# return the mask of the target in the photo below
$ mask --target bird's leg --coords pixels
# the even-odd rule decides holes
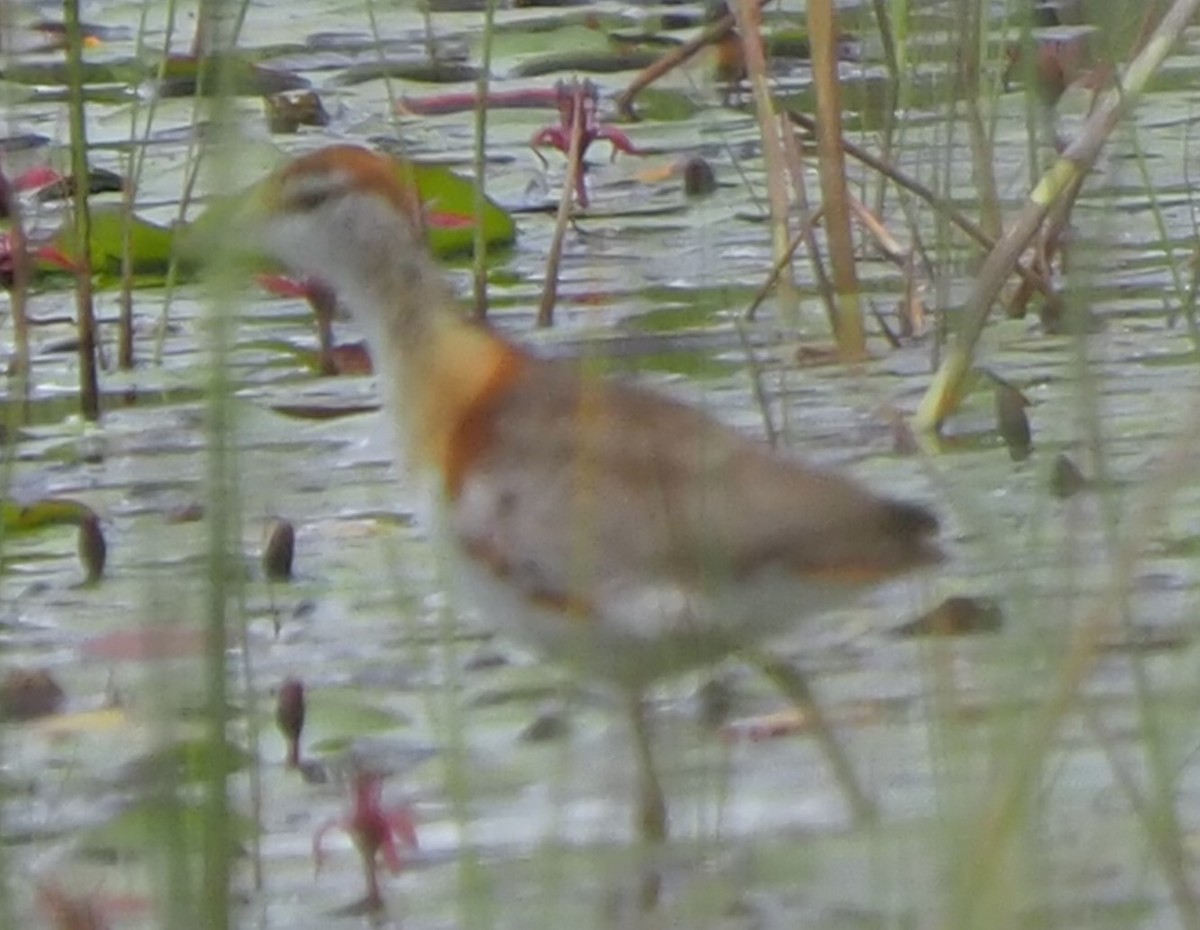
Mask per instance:
[[[641,695],[630,698],[631,723],[637,767],[637,796],[638,800],[635,817],[635,828],[641,839],[648,844],[662,844],[667,837],[667,815],[664,794],[654,764],[645,704]]]
[[[337,365],[333,355],[334,341],[332,325],[337,306],[337,299],[328,286],[318,281],[312,281],[309,287],[308,300],[313,311],[317,326],[319,345],[319,364],[322,375],[337,375]]]
[[[814,697],[804,674],[793,666],[774,657],[752,653],[749,657],[798,709],[804,712],[811,722],[814,736],[833,769],[835,778],[845,795],[855,821],[859,825],[873,822],[877,817],[877,806],[860,785],[852,763],[835,735],[829,722],[822,713]]]
[[[654,764],[645,703],[641,694],[634,694],[629,697],[630,718],[637,769],[637,802],[635,810],[635,832],[640,838],[644,853],[649,853],[641,863],[643,869],[639,882],[640,907],[647,911],[655,908],[658,902],[661,886],[661,877],[652,852],[666,841],[668,824],[665,798]]]

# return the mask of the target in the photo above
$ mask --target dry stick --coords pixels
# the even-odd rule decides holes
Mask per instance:
[[[988,256],[978,274],[975,287],[963,312],[963,325],[955,345],[948,352],[918,408],[915,423],[918,428],[934,432],[959,403],[966,377],[971,367],[974,350],[999,291],[1053,205],[1076,180],[1091,169],[1110,134],[1135,105],[1138,98],[1200,8],[1200,0],[1176,0],[1135,60],[1085,123],[1081,131],[1031,193],[1029,201]]]
[[[785,254],[776,261],[770,273],[742,314],[734,318],[734,328],[745,356],[751,380],[752,391],[763,420],[766,441],[772,449],[777,448],[779,432],[772,419],[769,399],[763,383],[763,373],[748,336],[746,325],[754,320],[758,308],[770,293],[783,269],[788,266],[797,248],[811,233],[813,226],[818,220],[820,213],[808,217],[791,241]]]
[[[903,302],[902,324],[912,330],[909,313],[913,294],[914,262],[913,248],[905,249],[898,243],[885,226],[861,201],[851,195],[849,203],[855,217],[870,237],[880,254],[905,272],[905,292]],[[885,338],[893,349],[901,348],[901,340],[892,330],[886,319],[876,306],[870,301],[870,311]]]
[[[815,224],[824,211],[822,206],[814,212],[809,199],[802,150],[794,132],[783,132],[785,158],[791,178],[795,201],[799,210],[814,281],[824,304],[832,333],[837,333],[836,296],[823,262],[821,248],[815,233]],[[805,221],[811,217],[811,222]]]
[[[971,926],[976,909],[985,899],[984,889],[998,862],[1003,859],[1036,778],[1067,713],[1075,703],[1080,688],[1092,670],[1106,634],[1116,628],[1124,599],[1118,594],[1131,586],[1139,554],[1162,518],[1169,499],[1192,479],[1196,462],[1196,443],[1200,433],[1200,410],[1196,411],[1162,461],[1158,472],[1146,486],[1144,504],[1132,510],[1125,545],[1116,553],[1110,576],[1114,596],[1106,598],[1101,607],[1084,620],[1062,664],[1048,696],[1039,709],[1019,753],[1014,754],[989,797],[972,838],[975,842],[956,859],[961,865],[954,886],[955,902],[944,925],[949,930],[963,930]]]
[[[879,218],[858,199],[852,196],[849,199],[849,205],[855,217],[867,233],[883,257],[899,267],[905,267],[911,260],[913,250],[902,247]]]
[[[546,266],[544,287],[535,324],[542,329],[553,325],[553,315],[557,297],[557,281],[565,233],[570,216],[579,174],[582,170],[583,132],[584,127],[583,116],[585,108],[578,98],[573,109],[570,140],[567,156],[567,168]],[[573,93],[582,94],[582,85],[577,85]]]
[[[738,0],[737,8],[747,79],[751,86],[756,115],[763,143],[762,152],[765,166],[772,237],[773,254],[777,260],[786,253],[790,237],[788,228],[789,208],[781,135],[766,73],[766,62],[761,33],[761,6],[754,0]],[[781,317],[788,327],[794,329],[798,326],[798,300],[790,265],[781,270],[778,296]]]
[[[757,315],[757,311],[768,295],[784,270],[788,265],[799,246],[811,233],[822,214],[818,211],[808,217],[789,243],[783,255],[776,259],[768,276],[740,316],[741,322],[753,322]]]
[[[911,178],[854,143],[842,138],[839,143],[846,153],[870,168],[884,175],[899,186],[921,199],[970,238],[987,250],[993,249],[997,243],[968,217],[963,214],[926,186]],[[1049,299],[1057,299],[1048,283],[1039,273],[1019,263],[1014,267],[1018,275],[1032,284],[1035,288]],[[816,120],[806,114],[789,110],[787,116],[794,124],[819,138],[821,134]]]
[[[1036,268],[1044,275],[1048,275],[1055,254],[1061,251],[1061,238],[1087,175],[1081,173],[1071,183],[1049,213],[1040,235],[1041,243],[1034,260]],[[1007,303],[1006,316],[1010,318],[1019,318],[1033,293],[1033,288],[1029,281],[1023,280]],[[1048,331],[1050,321],[1059,321],[1065,308],[1063,301],[1059,300],[1045,306],[1042,312],[1042,320]]]
[[[776,449],[778,445],[779,431],[775,425],[771,414],[770,401],[763,383],[763,372],[748,336],[745,320],[740,316],[734,318],[734,329],[745,356],[746,364],[750,377],[753,396],[762,417],[766,442],[771,449]]]
[[[850,225],[850,211],[848,205],[844,154],[841,145],[842,110],[836,49],[838,40],[836,16],[831,0],[808,0],[807,13],[816,97],[817,120],[822,129],[818,136],[818,166],[825,217],[825,229],[829,250],[836,301],[837,324],[835,330],[836,341],[843,360],[861,359],[865,354],[865,334]]]
[[[91,221],[88,203],[88,149],[86,123],[84,116],[82,49],[83,36],[79,16],[79,0],[66,0],[64,7],[67,43],[67,61],[69,104],[68,108],[73,172],[76,181],[73,199],[75,246],[79,269],[76,275],[76,303],[78,318],[81,413],[86,420],[97,420],[100,414],[97,367],[96,327],[92,294]]]
[[[618,112],[624,119],[636,119],[632,108],[635,96],[659,78],[691,58],[705,47],[727,37],[736,26],[736,18],[732,12],[727,12],[693,39],[671,50],[638,74],[624,91],[614,99]],[[758,0],[759,7],[765,6],[770,0]]]

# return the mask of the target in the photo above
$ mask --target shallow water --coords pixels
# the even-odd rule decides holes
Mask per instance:
[[[895,455],[891,409],[912,413],[930,379],[932,339],[894,350],[876,335],[873,360],[852,369],[799,366],[770,304],[749,334],[784,446],[939,511],[954,561],[934,577],[881,590],[859,607],[819,619],[779,646],[806,670],[884,816],[874,828],[853,827],[838,788],[811,738],[729,742],[699,725],[698,676],[667,684],[655,698],[656,730],[676,837],[664,856],[665,906],[649,925],[700,927],[923,927],[953,921],[957,870],[992,841],[983,815],[1010,765],[1028,746],[1079,628],[1118,600],[1128,605],[1082,687],[1087,713],[1075,706],[1055,733],[1025,819],[979,901],[981,926],[1183,926],[1162,878],[1165,871],[1121,776],[1151,810],[1155,770],[1181,828],[1188,875],[1200,803],[1195,654],[1200,490],[1186,481],[1147,532],[1127,586],[1120,583],[1121,551],[1162,491],[1152,479],[1176,455],[1195,456],[1196,345],[1166,313],[1179,302],[1168,262],[1183,262],[1194,244],[1190,162],[1195,41],[1190,35],[1164,91],[1150,94],[1130,130],[1119,132],[1077,210],[1069,285],[1104,327],[1082,340],[1044,335],[1033,321],[994,322],[980,360],[1030,397],[1034,455],[1014,465],[994,427],[991,389],[982,385],[950,422],[942,454]],[[391,781],[388,793],[414,800],[422,846],[406,872],[384,884],[393,923],[409,927],[629,926],[636,871],[629,849],[631,762],[614,708],[447,600],[439,557],[413,521],[414,494],[394,468],[378,412],[302,420],[282,410],[357,409],[375,402],[370,378],[316,378],[278,344],[312,345],[305,306],[247,293],[230,363],[246,573],[244,638],[230,656],[237,743],[255,747],[262,799],[244,771],[230,780],[240,812],[257,819],[263,888],[254,888],[250,839],[237,872],[240,927],[330,927],[330,912],[362,893],[357,858],[343,834],[331,834],[321,875],[312,878],[311,834],[344,805],[340,789],[305,784],[281,766],[282,744],[271,723],[273,692],[287,675],[301,676],[311,695],[306,751],[319,758],[367,736],[424,759]],[[106,414],[98,426],[83,425],[63,406],[77,379],[69,354],[37,355],[34,415],[15,438],[10,498],[76,497],[100,513],[111,556],[103,582],[82,588],[73,532],[63,528],[5,540],[0,622],[5,667],[47,667],[67,692],[64,713],[3,732],[4,830],[14,913],[28,919],[31,876],[95,898],[116,927],[158,926],[152,890],[165,888],[161,850],[194,837],[129,828],[127,811],[149,791],[127,766],[168,739],[195,738],[205,690],[197,641],[183,635],[162,661],[106,654],[95,639],[157,623],[197,630],[205,617],[207,520],[178,518],[206,507],[205,294],[192,284],[171,295],[161,365],[149,361],[164,291],[138,293],[140,367],[131,374],[105,374]],[[567,235],[557,327],[536,333],[531,325],[553,221],[547,214],[521,214],[519,242],[492,269],[495,325],[551,354],[612,350],[614,370],[704,406],[753,436],[765,432],[733,320],[770,267],[757,129],[750,114],[719,107],[698,66],[665,82],[702,104],[688,120],[623,127],[662,155],[597,164],[590,177],[594,213]],[[267,140],[255,98],[236,101],[248,138],[238,170],[249,184],[274,157],[334,139],[402,135],[411,153],[469,161],[469,115],[390,122],[385,81],[339,86],[339,75],[374,53],[299,46],[314,29],[370,34],[364,12],[318,1],[251,5],[246,45],[292,45],[274,59],[309,75],[335,118],[329,129]],[[555,198],[563,167],[552,153],[548,175],[524,145],[547,114],[512,110],[491,118],[489,191],[511,209]],[[139,212],[160,222],[173,218],[185,174],[191,102],[164,101],[150,128]],[[898,163],[973,211],[964,128],[914,111]],[[1005,621],[1001,634],[941,641],[902,639],[889,632],[952,593],[998,598]],[[1022,96],[999,98],[996,153],[1002,194],[1018,201],[1027,183]],[[638,180],[637,171],[687,152],[709,157],[723,186],[710,199],[686,202],[676,183]],[[264,583],[256,559],[273,516],[297,525],[296,578],[288,585]],[[91,108],[95,163],[114,168],[131,131],[129,103]],[[972,255],[958,242],[937,252],[936,296],[952,315],[970,289]],[[722,667],[736,719],[780,709],[780,698],[752,672]],[[903,292],[902,273],[867,253],[859,267],[870,300],[887,314]],[[1050,497],[1048,475],[1061,451],[1104,485],[1065,502]],[[58,109],[38,102],[9,107],[11,131],[64,132]],[[419,51],[420,21],[411,11],[387,10],[379,29],[404,54]],[[129,25],[96,55],[130,55],[140,4],[106,4],[104,21]],[[825,322],[801,261],[804,345],[824,344]],[[531,743],[521,733],[565,700],[569,738]],[[448,43],[477,41],[478,14],[436,14],[436,31]],[[31,305],[38,318],[68,317],[73,297],[44,292]],[[1166,234],[1157,231],[1133,153],[1143,152]],[[395,82],[392,93],[414,95],[469,88]],[[501,44],[496,74],[505,76],[524,54]],[[70,334],[62,321],[36,329],[38,346]],[[109,339],[116,296],[104,293],[97,307]],[[552,76],[501,80],[499,86],[552,86]],[[153,4],[148,42],[161,42],[162,8]],[[643,11],[603,4],[589,9],[637,18]],[[596,77],[607,96],[630,75]],[[807,72],[797,63],[784,78],[802,90]],[[880,68],[869,54],[847,77]],[[904,233],[896,198],[886,219]],[[505,23],[546,12],[503,11]],[[465,295],[467,273],[450,270]]]

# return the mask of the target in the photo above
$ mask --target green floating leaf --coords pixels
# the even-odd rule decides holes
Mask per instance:
[[[694,116],[698,108],[694,100],[688,95],[680,91],[649,87],[639,93],[637,99],[638,116],[645,120],[668,122],[684,121]]]
[[[410,725],[411,721],[401,713],[381,708],[376,697],[360,690],[346,690],[317,688],[305,692],[305,723],[301,740],[306,754],[314,754],[328,758],[349,750],[365,737],[387,733]],[[274,739],[283,739],[273,724],[269,728],[263,727],[264,744],[268,744]],[[263,750],[269,758],[273,750],[268,746]]]
[[[117,857],[124,859],[184,854],[197,857],[204,849],[207,808],[198,802],[186,802],[173,798],[154,797],[125,809],[111,821],[87,832],[82,838],[81,847],[85,852],[106,858]],[[230,854],[237,855],[255,832],[254,824],[244,816],[233,812],[229,827]]]
[[[97,520],[93,510],[84,504],[68,498],[45,498],[28,504],[19,504],[9,500],[0,500],[0,526],[4,534],[32,532],[50,526],[73,525],[81,525],[85,522]]]
[[[155,789],[199,783],[210,777],[212,767],[219,767],[222,776],[229,776],[248,767],[252,759],[246,751],[229,743],[222,744],[218,759],[213,759],[212,744],[208,739],[183,739],[136,759],[124,767],[121,779],[125,786],[137,786]]]
[[[175,245],[175,233],[172,229],[152,223],[135,215],[127,215],[119,204],[95,206],[91,212],[90,248],[93,272],[101,286],[120,280],[127,223],[133,275],[136,284],[145,285],[161,283],[168,273]],[[64,228],[53,238],[53,244],[66,255],[77,260],[73,230]],[[183,278],[195,270],[195,264],[183,261],[179,270]]]
[[[430,247],[435,254],[443,258],[472,253],[474,246],[474,233],[476,186],[473,180],[462,177],[443,165],[411,163],[406,167],[398,165],[398,172],[410,172],[426,210],[427,233]],[[512,217],[489,198],[485,198],[482,219],[485,240],[489,247],[510,245],[516,238],[516,224]]]
[[[306,692],[306,738],[311,740],[310,747],[325,752],[332,746],[342,747],[346,742],[369,734],[383,732],[407,726],[410,722],[403,714],[380,707],[378,697],[362,690],[315,688]]]

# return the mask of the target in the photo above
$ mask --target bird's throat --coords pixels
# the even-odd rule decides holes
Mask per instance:
[[[521,351],[484,327],[464,322],[448,304],[449,294],[439,289],[437,294],[411,290],[387,316],[374,316],[375,330],[364,320],[381,393],[389,421],[394,424],[410,467],[438,474],[446,497],[455,498],[472,463],[485,451],[490,437],[492,413],[501,398],[520,376],[530,359]],[[416,307],[412,299],[428,301]]]

